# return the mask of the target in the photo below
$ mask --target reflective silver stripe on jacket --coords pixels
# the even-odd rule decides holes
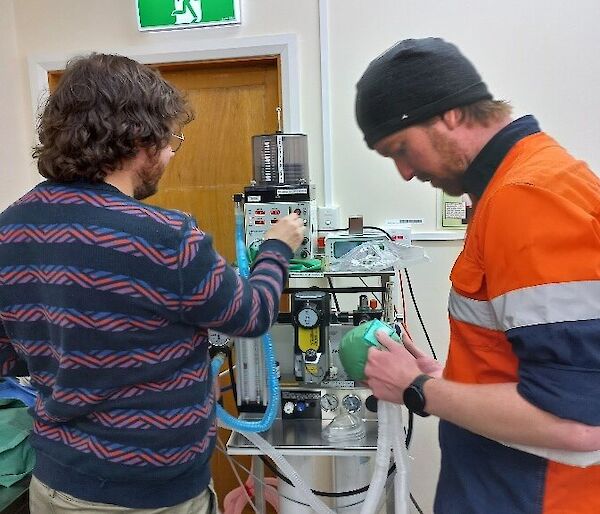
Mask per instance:
[[[600,280],[556,283],[518,289],[500,296],[490,301],[475,300],[462,296],[452,289],[449,298],[449,312],[452,318],[488,329],[507,331],[514,328],[550,323],[596,319],[600,319]]]
[[[525,288],[513,291],[496,298],[491,301],[498,320],[504,331],[514,328],[543,324],[596,319],[600,319],[600,280],[586,281],[555,283]]]
[[[450,316],[454,319],[492,330],[501,330],[493,310],[492,305],[489,301],[483,301],[471,299],[463,296],[458,293],[452,288],[450,292],[448,308]]]

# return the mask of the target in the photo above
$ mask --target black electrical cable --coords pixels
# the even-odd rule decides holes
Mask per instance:
[[[238,409],[238,405],[237,388],[236,384],[235,375],[233,371],[233,359],[232,355],[233,351],[232,348],[228,347],[227,355],[228,361],[230,382],[233,394],[236,410]]]
[[[361,488],[349,491],[337,493],[320,491],[311,489],[311,490],[315,495],[324,497],[333,498],[352,496],[366,492],[370,486],[368,485]],[[264,463],[277,477],[285,482],[290,486],[294,487],[293,483],[276,468],[263,454],[259,456]],[[396,464],[393,464],[388,471],[388,478],[392,475],[396,468]]]
[[[373,226],[365,226],[362,228],[366,229],[375,230],[384,233],[390,241],[394,241],[393,237],[385,230],[379,227]]]
[[[338,313],[341,312],[339,303],[335,292],[333,292],[332,294],[331,292],[335,305],[336,309]],[[330,289],[334,289],[332,278],[329,275],[327,278]]]
[[[411,282],[410,277],[406,268],[404,268],[405,276],[406,276],[410,294],[419,320],[424,333],[432,354],[433,358],[437,360],[437,357],[430,338],[425,326],[424,322],[417,304]]]
[[[408,272],[406,268],[404,268],[411,297],[419,320],[434,359],[438,360],[418,307]],[[327,497],[337,497],[350,496],[368,491],[368,486],[359,489],[342,493],[334,493],[311,490],[315,495]],[[412,438],[414,424],[414,413],[409,411],[408,427],[406,434],[405,444],[408,449]],[[281,479],[290,485],[294,486],[289,479],[281,474],[262,454],[260,457],[270,470]],[[385,230],[379,227],[371,226],[365,226],[362,228],[380,231],[386,235],[390,241],[394,241],[391,235]],[[410,499],[419,514],[424,514],[411,492],[409,494]],[[319,232],[334,232],[347,231],[349,227],[341,229],[327,229],[319,230]],[[388,478],[395,472],[396,468],[395,462],[390,468],[388,472]],[[339,313],[339,308],[337,301],[334,295],[334,300]],[[328,276],[330,288],[333,288],[332,283]]]
[[[437,360],[437,356],[433,347],[431,340],[424,323],[422,316],[418,307],[412,286],[408,270],[404,268],[405,275],[407,279],[409,290],[415,309],[417,315],[432,354],[433,358]],[[363,229],[369,229],[379,231],[383,233],[387,236],[390,241],[394,241],[393,240],[392,236],[385,230],[379,227],[373,226],[364,226]],[[325,231],[333,231],[346,230],[348,229],[329,229]]]
[[[408,425],[406,433],[405,444],[406,448],[408,449],[410,445],[413,433],[414,421],[414,413],[409,410]],[[417,510],[419,514],[424,514],[420,507],[413,495],[409,491],[409,496],[411,501]]]
[[[411,501],[417,510],[419,514],[424,514],[422,510],[416,501],[412,493],[409,493],[409,496]]]
[[[379,298],[372,292],[371,293],[371,294],[375,299],[380,306],[382,305],[382,304]],[[363,278],[359,277],[359,280],[366,286],[364,287],[369,287],[368,285]]]
[[[373,226],[364,226],[363,229],[367,229],[374,230],[384,233],[388,238],[389,240],[393,241],[393,239],[391,235],[385,230],[379,227]],[[318,232],[344,232],[349,230],[349,226],[345,228],[335,229],[318,229]]]
[[[364,486],[364,487],[357,489],[340,493],[327,492],[311,489],[312,493],[318,496],[333,498],[352,496],[366,492],[369,488],[369,486]],[[295,487],[290,480],[282,474],[279,471],[263,454],[259,456],[264,463],[277,477],[293,487]],[[409,496],[411,501],[419,513],[420,514],[424,514],[413,495],[409,492]],[[394,463],[390,468],[387,475],[388,479],[396,470],[396,464]]]
[[[410,293],[419,319],[432,353],[433,357],[437,360],[436,355],[425,327],[419,310],[416,301],[408,273],[407,269],[404,268]],[[412,438],[414,426],[414,413],[409,410],[408,425],[406,433],[405,444],[407,449],[409,448]],[[411,492],[409,492],[409,497],[413,505],[419,514],[424,514],[422,510]]]
[[[414,414],[413,412],[409,410],[408,425],[406,433],[405,441],[405,445],[408,450],[411,442],[413,432],[414,418]]]
[[[333,498],[357,495],[366,492],[370,486],[365,486],[361,488],[349,491],[338,493],[320,491],[316,490],[311,490],[315,495],[320,496]],[[260,455],[261,459],[268,468],[279,478],[291,486],[294,484],[276,468],[264,455]],[[409,447],[413,431],[414,413],[409,411],[408,429],[406,435],[405,444],[407,448]],[[388,471],[388,478],[395,472],[396,468],[395,462]],[[417,508],[419,508],[417,504],[411,494],[411,499]]]

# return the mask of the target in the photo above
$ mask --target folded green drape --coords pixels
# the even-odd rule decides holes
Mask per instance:
[[[35,454],[28,441],[28,437],[32,429],[32,419],[23,403],[17,400],[0,400],[0,486],[9,487],[31,472],[35,463]]]

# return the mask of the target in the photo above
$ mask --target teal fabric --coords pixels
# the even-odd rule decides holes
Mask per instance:
[[[364,370],[368,356],[368,351],[370,347],[382,348],[376,340],[375,334],[379,329],[387,332],[390,337],[396,341],[401,342],[394,328],[378,320],[374,320],[362,324],[345,334],[341,341],[339,348],[339,354],[340,360],[348,376],[352,380],[359,381],[365,379]]]
[[[0,486],[9,487],[17,482],[33,470],[35,462],[35,454],[28,441],[28,437],[32,429],[32,419],[24,405],[19,401],[6,399],[0,401]]]

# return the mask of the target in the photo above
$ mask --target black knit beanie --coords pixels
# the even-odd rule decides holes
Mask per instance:
[[[477,71],[469,60],[461,54],[456,46],[439,38],[427,38],[423,39],[408,39],[399,42],[372,61],[357,84],[356,113],[358,124],[363,132],[365,140],[370,148],[384,137],[412,125],[434,117],[454,108],[492,97]]]

